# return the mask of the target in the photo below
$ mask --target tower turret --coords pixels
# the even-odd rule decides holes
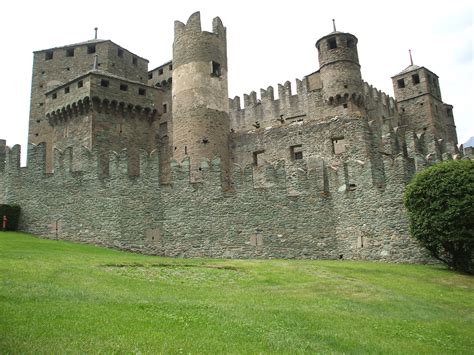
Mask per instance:
[[[359,104],[363,97],[363,86],[357,49],[357,38],[352,34],[335,31],[321,38],[316,42],[319,58],[321,80],[323,84],[323,96],[327,103],[336,105],[350,100]]]
[[[220,155],[222,168],[227,169],[229,164],[229,150],[228,146],[230,127],[228,101],[227,58],[226,45],[226,30],[218,16],[213,19],[213,32],[201,31],[200,12],[193,13],[185,25],[179,21],[175,21],[175,36],[173,46],[173,71],[172,75],[173,121],[172,135],[173,139],[173,158],[179,161],[187,157],[191,157],[191,170],[194,177],[202,158],[211,159]]]

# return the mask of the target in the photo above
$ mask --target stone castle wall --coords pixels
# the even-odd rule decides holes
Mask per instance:
[[[5,150],[6,165],[0,175],[0,203],[16,203],[22,206],[21,229],[47,238],[72,240],[159,255],[176,256],[296,258],[364,259],[413,262],[427,260],[426,254],[408,235],[407,221],[402,205],[402,193],[407,179],[415,170],[415,161],[400,154],[382,159],[383,185],[377,177],[375,159],[361,161],[350,155],[337,165],[316,157],[302,161],[274,164],[234,166],[231,188],[221,188],[221,168],[219,160],[201,162],[202,181],[190,183],[190,164],[187,159],[180,164],[172,161],[170,183],[160,184],[159,158],[157,153],[141,153],[138,162],[128,157],[126,151],[110,154],[108,174],[104,176],[98,152],[85,149],[75,153],[70,149],[55,154],[54,174],[45,174],[45,145],[30,146],[27,168],[19,168],[19,146]],[[367,139],[369,133],[367,124],[356,128],[363,139]],[[135,171],[130,167],[138,164],[140,168]]]

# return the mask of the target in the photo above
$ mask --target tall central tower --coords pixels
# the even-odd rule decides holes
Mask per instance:
[[[200,162],[203,158],[212,159],[217,156],[221,157],[222,166],[226,171],[229,166],[229,141],[230,125],[228,103],[227,57],[226,46],[226,30],[218,17],[214,18],[212,33],[201,30],[200,12],[192,14],[185,25],[179,21],[175,21],[175,34],[173,46],[173,72],[172,76],[173,120],[172,134],[173,138],[173,158],[179,161],[187,157],[191,157],[191,169],[192,173],[199,169]]]

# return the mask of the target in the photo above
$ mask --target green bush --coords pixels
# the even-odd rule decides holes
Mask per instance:
[[[21,210],[20,206],[15,205],[11,205],[1,204],[0,207],[0,230],[2,229],[3,223],[3,216],[7,216],[7,226],[6,230],[13,231],[17,230],[18,228],[19,219],[21,211]]]
[[[409,215],[411,235],[422,243],[431,253],[435,257],[454,269],[474,274],[474,162],[470,160],[461,161],[448,161],[437,164],[417,174],[406,188],[404,201]]]

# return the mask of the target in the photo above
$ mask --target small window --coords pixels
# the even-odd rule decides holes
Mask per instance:
[[[336,154],[340,154],[345,152],[346,150],[344,137],[339,137],[341,138],[336,138],[332,139],[333,149],[333,153]]]
[[[138,61],[137,57],[133,57],[132,60],[133,65],[137,65]]]
[[[397,79],[398,88],[404,88],[405,86],[405,84],[404,79],[399,79],[398,81]]]
[[[37,119],[36,122],[39,123],[42,121],[39,119]]]
[[[453,116],[453,112],[452,109],[448,108],[447,111],[447,113],[448,117],[452,117]]]
[[[328,48],[329,49],[336,49],[337,47],[337,43],[336,38],[332,37],[334,38],[330,38],[327,40]]]
[[[124,52],[122,48],[118,48],[117,51],[117,56],[121,58],[123,58]]]
[[[221,65],[218,63],[214,61],[212,61],[211,64],[211,75],[217,76],[221,76]]]
[[[355,43],[353,39],[349,38],[347,40],[347,46],[348,48],[352,48],[355,47]]]
[[[57,93],[53,93],[52,96],[53,101],[55,99],[57,99]]]
[[[167,104],[163,104],[163,113],[167,113]]]
[[[153,72],[149,72],[151,73],[148,73],[148,79],[152,79],[153,77]]]
[[[78,88],[82,88],[83,86],[83,82],[81,79],[79,82],[78,80],[77,86]]]
[[[68,86],[64,88],[64,93],[67,94],[70,92],[70,87]]]
[[[163,68],[159,68],[158,71],[158,75],[163,75]]]
[[[412,81],[414,85],[419,84],[420,82],[420,78],[418,74],[414,74],[413,76],[412,74]]]
[[[291,157],[292,160],[299,160],[303,159],[303,156],[302,145],[295,145],[290,147]]]
[[[346,103],[344,103],[343,106],[343,108],[348,108],[348,104]]]
[[[45,104],[43,103],[39,103],[39,106],[43,106]]]
[[[120,84],[120,90],[123,91],[128,91],[128,85],[124,84]]]
[[[145,96],[146,94],[146,89],[142,88],[139,88],[138,90],[138,94],[142,96]]]
[[[101,79],[100,84],[102,87],[109,87],[109,81],[104,79]]]
[[[171,65],[170,63],[168,67],[171,72],[173,68],[172,64]]]
[[[96,45],[88,45],[87,48],[87,52],[88,54],[92,54],[96,53]]]
[[[66,57],[74,57],[74,48],[69,48],[67,49],[66,50]]]
[[[436,77],[433,77],[433,84],[435,88],[438,88],[438,81]]]
[[[253,162],[254,166],[258,166],[259,164],[259,155],[263,154],[264,152],[264,150],[261,150],[253,152]]]
[[[52,60],[53,58],[53,51],[49,51],[45,52],[45,60]]]

